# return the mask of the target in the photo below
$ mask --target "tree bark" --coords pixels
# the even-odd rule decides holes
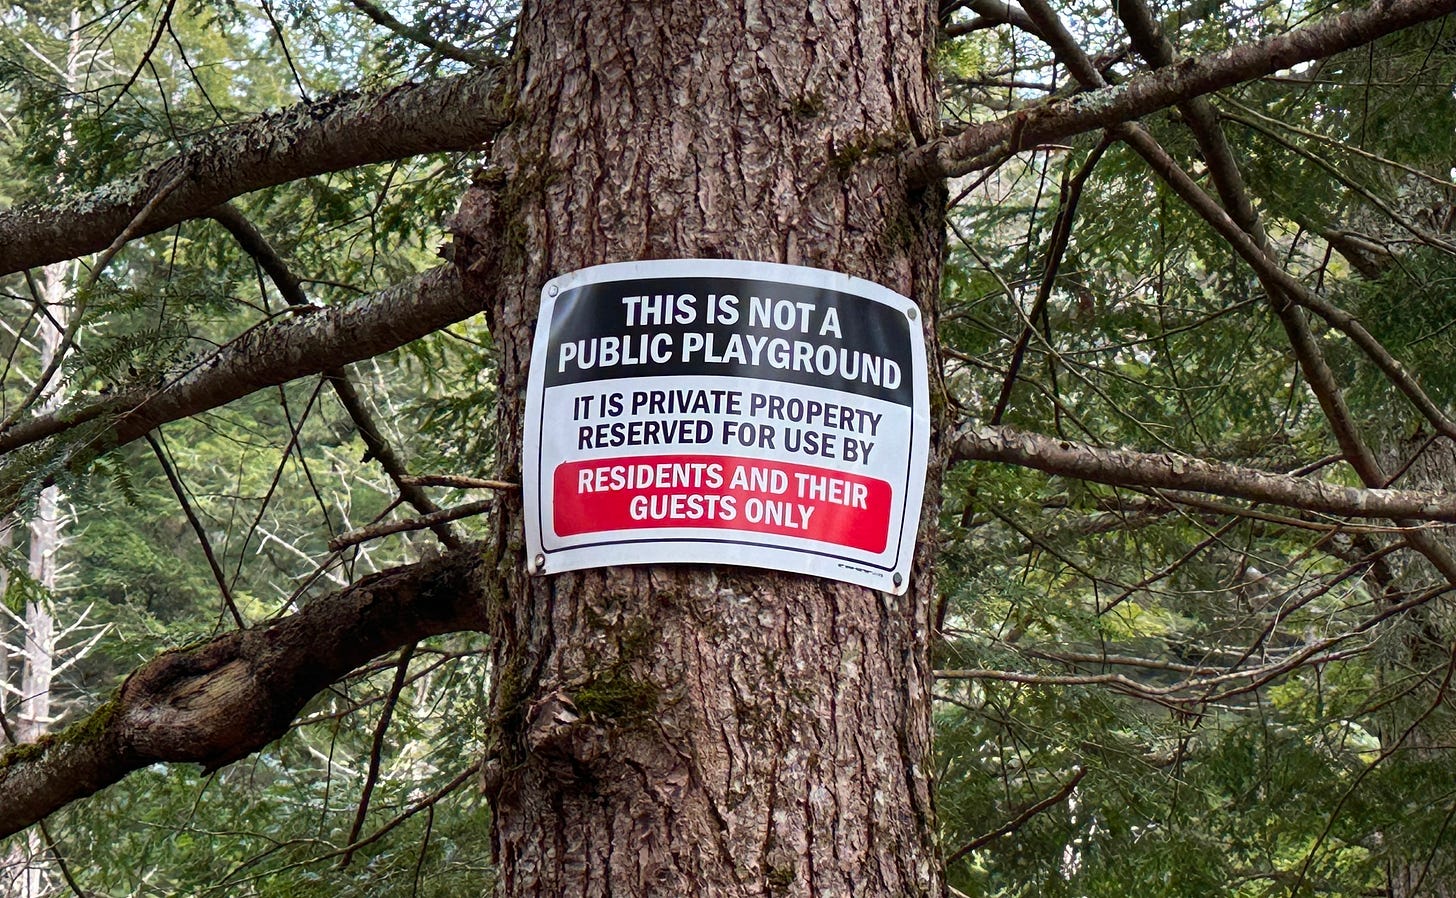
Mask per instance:
[[[501,896],[673,895],[942,896],[930,780],[930,553],[922,551],[910,592],[904,598],[786,573],[684,566],[627,567],[532,578],[524,574],[519,498],[503,495],[498,569],[505,594],[494,623],[493,742],[484,765]],[[927,4],[735,2],[579,3],[543,0],[523,7],[515,66],[516,117],[495,144],[494,163],[463,202],[455,227],[466,288],[488,308],[500,358],[501,476],[517,478],[525,380],[542,283],[556,274],[599,263],[669,257],[735,258],[817,266],[866,277],[916,299],[933,320],[941,253],[943,190],[911,188],[904,158],[936,135],[929,67],[933,28]],[[938,463],[926,492],[938,494]]]

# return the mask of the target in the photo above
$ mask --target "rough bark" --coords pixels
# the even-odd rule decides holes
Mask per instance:
[[[165,192],[167,196],[138,223],[135,236],[145,235],[206,214],[210,208],[248,192],[307,177],[434,152],[474,150],[487,142],[502,119],[494,69],[366,94],[342,94],[260,116],[256,119],[197,137],[186,150],[128,179],[52,205],[28,205],[0,213],[0,275],[101,251],[131,224],[152,199]]]
[[[497,735],[483,766],[502,896],[670,895],[941,896],[930,786],[929,557],[920,557],[912,590],[904,598],[784,573],[675,566],[599,570],[532,579],[524,575],[518,498],[502,496],[500,571],[507,595],[494,622],[493,724]],[[927,4],[831,3],[543,2],[522,9],[516,69],[518,119],[497,138],[494,170],[464,202],[457,224],[461,263],[502,272],[499,280],[465,279],[490,307],[502,377],[499,433],[520,435],[525,374],[541,285],[552,275],[598,263],[664,257],[724,257],[821,266],[879,281],[933,310],[938,290],[943,196],[910,187],[903,158],[935,135],[936,114],[927,68],[933,32]],[[503,479],[518,476],[519,445],[500,447]],[[498,256],[476,250],[493,232],[508,235]]]
[[[416,640],[443,633],[482,629],[485,619],[478,545],[429,562],[402,567],[364,579],[339,592],[315,601],[294,615],[251,630],[234,631],[204,643],[160,655],[133,672],[107,704],[67,730],[0,754],[0,838],[18,831],[62,806],[104,788],[134,770],[159,761],[194,762],[212,770],[250,754],[283,735],[310,698],[363,663]]]

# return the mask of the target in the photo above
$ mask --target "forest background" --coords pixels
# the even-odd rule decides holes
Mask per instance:
[[[947,467],[933,540],[938,543],[933,642],[937,832],[949,886],[967,895],[1456,896],[1456,723],[1449,698],[1456,648],[1452,610],[1456,365],[1456,24],[1433,3],[1404,26],[1221,83],[1044,136],[1036,115],[1069,97],[1186,58],[1211,59],[1333,21],[1358,3],[1249,2],[1005,4],[944,1],[936,9],[940,116],[949,141],[992,123],[1010,140],[942,167],[950,195],[935,357]],[[88,451],[111,398],[166,391],[270,327],[400,290],[431,290],[451,216],[485,160],[482,138],[448,120],[416,146],[250,186],[159,230],[130,214],[96,247],[36,254],[20,239],[30,207],[49,212],[58,233],[151,168],[195,146],[246,155],[249,140],[350,114],[359,93],[453,90],[511,57],[517,9],[485,3],[143,2],[83,6],[43,0],[0,8],[0,217],[3,494],[0,702],[7,741],[33,743],[94,712],[133,670],[161,652],[281,618],[360,579],[487,535],[498,494],[496,345],[483,317],[452,319],[380,351],[194,404],[105,454]],[[178,761],[149,766],[0,843],[0,895],[477,894],[491,882],[489,807],[476,782],[491,720],[489,637],[467,631],[432,636],[363,664],[319,693],[275,743],[218,770]],[[838,165],[897,148],[843,147]]]

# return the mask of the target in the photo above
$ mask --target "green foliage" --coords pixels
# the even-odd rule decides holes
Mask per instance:
[[[951,883],[973,896],[1359,896],[1388,893],[1397,869],[1452,883],[1456,769],[1449,761],[1449,608],[1411,603],[1422,577],[1391,532],[1288,509],[1100,484],[989,463],[951,465],[943,484],[935,645],[938,806]],[[1068,187],[1091,162],[1100,134],[1032,148],[953,187],[937,354],[951,423],[987,421],[1007,390],[1003,423],[1089,444],[1174,452],[1356,485],[1328,425],[1259,280],[1216,233],[1121,143],[1096,158],[1042,308],[1033,314]],[[27,575],[22,525],[6,553],[5,639],[29,602],[52,607],[76,657],[54,688],[62,714],[74,717],[156,651],[210,637],[237,611],[252,626],[376,570],[419,557],[429,537],[411,533],[337,554],[329,540],[396,511],[397,487],[368,457],[355,425],[319,378],[307,378],[161,429],[158,454],[141,442],[98,458],[108,421],[91,422],[0,460],[0,485],[21,485],[20,525],[52,481],[71,507],[60,586],[48,592]],[[458,635],[421,646],[382,744],[374,736],[395,664],[381,661],[321,696],[278,744],[209,778],[183,765],[152,768],[53,818],[69,861],[98,895],[467,895],[488,884],[489,818],[471,777],[435,803],[486,742],[488,669],[478,639]],[[1446,410],[1456,394],[1451,161],[1456,158],[1456,56],[1443,22],[1220,93],[1212,102],[1279,264],[1332,303],[1355,314]],[[54,199],[127,178],[213,129],[302,98],[460,72],[467,64],[372,23],[354,7],[297,0],[262,8],[229,0],[188,0],[157,30],[165,3],[151,0],[110,8],[36,3],[0,11],[0,208]],[[126,396],[187,375],[215,349],[288,312],[261,267],[215,222],[192,221],[129,244],[88,287],[85,267],[37,273],[65,282],[55,313],[84,314],[61,378],[64,391]],[[369,166],[258,191],[233,201],[318,304],[344,304],[437,264],[443,229],[476,160],[454,155]],[[484,323],[470,320],[350,371],[375,421],[411,472],[518,477],[499,468],[494,346]],[[1068,88],[1040,41],[1001,27],[943,41],[935,50],[947,118],[973,124]],[[1364,432],[1390,456],[1421,424],[1353,342],[1312,319],[1319,342]],[[1203,4],[1156,10],[1183,56],[1240,46],[1323,10],[1299,4]],[[0,282],[0,418],[11,414],[42,368],[34,284],[15,276]],[[508,55],[516,6],[443,1],[389,7],[399,21],[473,53]],[[1081,1],[1057,6],[1116,81],[1138,66],[1109,8]],[[583,713],[629,719],[653,708],[657,693],[612,668],[573,695]],[[1207,190],[1215,180],[1182,111],[1148,116],[1143,125]],[[372,753],[381,764],[357,851],[341,870]],[[813,121],[823,99],[813,94],[788,102],[794,122]],[[846,175],[866,153],[853,145],[833,162]],[[764,875],[780,889],[795,885],[778,867]]]
[[[61,631],[80,623],[58,646],[55,708],[67,717],[83,713],[143,660],[165,649],[209,638],[230,618],[218,579],[249,625],[262,622],[377,569],[415,559],[430,537],[406,534],[341,554],[329,551],[328,540],[393,512],[396,487],[367,455],[357,429],[329,390],[316,377],[246,398],[214,413],[169,425],[155,435],[183,499],[145,441],[96,458],[108,421],[98,421],[6,456],[0,479],[23,484],[22,522],[43,486],[56,481],[66,507],[85,510],[65,524],[61,584],[49,595],[25,574],[24,526],[5,553],[7,611],[23,616],[26,602],[46,600]],[[488,676],[477,639],[462,635],[420,646],[381,753],[381,772],[360,837],[372,840],[337,868],[352,827],[393,665],[366,670],[316,701],[297,730],[253,759],[206,778],[184,764],[152,768],[53,819],[73,871],[96,894],[475,895],[489,879],[488,816],[470,775],[436,803],[425,801],[461,775],[479,749]],[[55,198],[129,176],[213,128],[329,90],[441,69],[427,51],[371,29],[362,15],[302,3],[279,15],[291,63],[263,9],[222,0],[179,3],[155,48],[152,39],[163,3],[82,12],[73,35],[69,8],[0,11],[0,207]],[[60,381],[66,394],[130,395],[188,375],[211,351],[283,313],[277,290],[257,263],[216,223],[201,219],[130,243],[83,293],[84,266],[44,273],[64,280],[64,311],[85,313]],[[436,264],[442,223],[459,200],[469,159],[425,157],[257,192],[234,203],[301,282],[312,303],[348,303]],[[480,325],[465,325],[350,372],[363,401],[397,453],[417,472],[488,473],[489,357]],[[33,289],[22,277],[0,280],[0,354],[6,358],[0,416],[9,415],[41,369]],[[463,36],[503,11],[476,4],[421,9],[422,21],[457,28],[462,45],[486,50],[509,38]],[[439,408],[477,438],[437,452],[444,417],[417,429],[412,420]],[[0,637],[13,646],[21,636],[12,621],[0,617]],[[341,64],[347,44],[360,69]],[[296,42],[306,32],[322,43],[311,47]]]
[[[1443,402],[1456,395],[1456,373],[1449,361],[1456,356],[1456,329],[1450,325],[1456,313],[1456,279],[1446,254],[1430,249],[1404,254],[1400,265],[1389,268],[1376,280],[1353,279],[1343,285],[1339,297],[1343,306],[1353,311],[1390,352],[1403,361],[1431,394]],[[1334,357],[1339,360],[1354,385],[1353,398],[1370,415],[1388,414],[1381,401],[1385,387],[1381,376],[1348,344],[1340,343]],[[1408,421],[1412,416],[1407,412],[1400,416]]]
[[[265,894],[272,895],[477,895],[488,878],[488,815],[471,777],[426,806],[462,772],[478,718],[484,680],[479,659],[468,653],[470,643],[456,639],[421,649],[414,668],[431,674],[416,680],[396,707],[395,740],[387,749],[363,837],[371,837],[393,823],[386,834],[355,851],[347,868],[338,868],[356,814],[358,793],[371,748],[372,725],[393,675],[388,671],[352,683],[304,712],[305,724],[258,757],[207,777],[186,765],[163,765],[142,771],[78,809],[57,816],[56,829],[68,833],[67,848],[88,890],[136,896]]]
[[[1367,557],[1384,537],[1331,532],[1322,518],[1224,500],[1170,497],[978,463],[948,470],[941,516],[944,624],[934,663],[949,674],[936,687],[940,810],[951,883],[970,896],[1233,896],[1382,894],[1404,870],[1447,889],[1454,869],[1449,837],[1456,783],[1442,758],[1454,730],[1441,702],[1446,653],[1450,622],[1445,609],[1387,619],[1380,610],[1411,595]],[[1029,321],[1066,182],[1087,163],[1087,143],[1017,157],[953,212],[940,335],[952,407],[965,420],[985,422],[998,402],[1018,338],[1028,334],[1004,422],[1097,445],[1175,451],[1271,470],[1290,470],[1339,452],[1256,277],[1219,237],[1122,146],[1109,148],[1088,180],[1045,312]],[[1456,69],[1440,25],[1227,92],[1215,100],[1241,172],[1282,265],[1337,306],[1354,313],[1445,410],[1456,390],[1452,375],[1451,205]],[[1322,347],[1368,438],[1389,458],[1425,427],[1356,345],[1312,319]],[[1188,56],[1277,26],[1270,6],[1252,15],[1225,8],[1176,32]],[[1181,117],[1157,115],[1145,125],[1195,177],[1208,169]],[[1004,52],[984,68],[1033,73],[1039,64]],[[1330,237],[1354,235],[1370,258],[1346,259]],[[1349,470],[1327,465],[1314,474],[1334,483],[1358,484]]]

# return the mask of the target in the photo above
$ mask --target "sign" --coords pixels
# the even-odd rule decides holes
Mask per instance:
[[[524,494],[529,565],[536,574],[619,564],[682,562],[747,565],[829,577],[899,594],[907,588],[924,485],[929,428],[925,354],[919,312],[910,300],[874,283],[819,269],[740,261],[670,260],[603,265],[562,275],[545,285],[530,366],[524,440]]]

